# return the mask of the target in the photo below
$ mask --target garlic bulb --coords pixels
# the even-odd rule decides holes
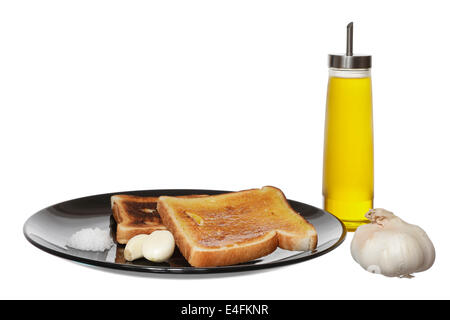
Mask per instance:
[[[369,272],[382,274],[391,277],[412,277],[412,273],[424,271],[428,269],[433,265],[435,258],[435,250],[433,245],[427,235],[420,227],[409,224],[393,214],[393,213],[383,209],[371,209],[365,216],[372,222],[358,227],[354,235],[351,245],[351,252],[354,259],[358,263]]]

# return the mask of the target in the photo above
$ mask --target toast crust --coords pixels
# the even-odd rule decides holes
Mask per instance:
[[[272,187],[264,187],[260,189],[253,189],[237,192],[206,197],[202,199],[180,199],[164,196],[160,197],[157,203],[157,209],[165,226],[173,233],[177,245],[181,252],[191,265],[197,267],[223,266],[245,262],[264,256],[274,251],[278,246],[284,249],[302,251],[315,249],[317,242],[317,234],[313,226],[291,208],[283,193],[279,189]]]

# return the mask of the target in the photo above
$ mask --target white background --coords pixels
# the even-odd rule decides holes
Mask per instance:
[[[1,207],[0,298],[268,299],[365,298],[384,299],[450,298],[448,287],[450,278],[449,221],[449,79],[450,23],[446,1],[157,1],[2,1],[0,7],[0,130],[1,152],[0,181]],[[123,274],[82,266],[40,251],[27,242],[22,233],[22,225],[30,215],[46,206],[69,199],[101,193],[129,190],[171,188],[202,188],[235,190],[272,185],[281,188],[289,198],[321,207],[322,148],[327,80],[327,54],[344,52],[346,23],[354,21],[354,52],[373,54],[373,75],[375,150],[375,206],[390,209],[406,220],[425,229],[435,244],[437,255],[435,266],[411,280],[385,277],[368,273],[352,260],[349,247],[353,234],[349,234],[343,245],[325,256],[300,264],[265,271],[223,276],[193,277]]]

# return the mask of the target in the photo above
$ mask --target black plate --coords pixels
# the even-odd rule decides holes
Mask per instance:
[[[112,216],[110,197],[114,194],[126,194],[144,196],[203,194],[221,194],[229,191],[180,189],[171,189],[167,190],[154,190],[123,192],[104,194],[80,198],[53,205],[38,212],[28,219],[24,226],[24,233],[27,240],[40,249],[57,256],[91,265],[132,271],[162,273],[210,273],[243,271],[267,268],[296,263],[318,257],[336,248],[345,240],[346,230],[343,224],[335,217],[329,213],[317,208],[297,201],[289,200],[290,206],[316,227],[318,235],[318,245],[315,251],[307,252],[299,252],[283,250],[279,248],[268,256],[244,263],[230,266],[201,268],[191,267],[177,249],[168,263],[155,263],[142,259],[132,262],[126,262],[123,256],[124,245],[115,244],[111,249],[101,252],[82,251],[65,246],[68,240],[72,234],[81,229],[98,227],[102,229],[110,228],[113,236],[115,227]]]

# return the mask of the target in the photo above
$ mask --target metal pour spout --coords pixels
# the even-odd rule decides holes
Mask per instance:
[[[347,26],[347,43],[346,56],[353,56],[353,22],[350,22]]]
[[[353,50],[353,22],[350,22],[347,26],[347,33],[346,54],[330,54],[328,59],[329,63],[328,64],[330,68],[343,69],[371,69],[371,55],[360,55],[358,54],[354,55]]]

